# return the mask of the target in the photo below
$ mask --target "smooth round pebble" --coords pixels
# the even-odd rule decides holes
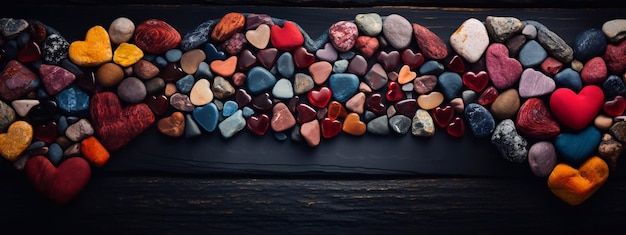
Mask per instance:
[[[146,88],[143,82],[139,79],[135,77],[128,77],[122,81],[119,85],[117,89],[117,93],[120,99],[128,103],[134,104],[142,102],[145,98],[147,94]]]
[[[124,42],[128,42],[132,37],[135,30],[135,24],[129,19],[125,17],[119,17],[112,21],[109,27],[108,32],[111,42],[115,44],[120,44]]]
[[[556,165],[557,159],[556,151],[552,143],[546,141],[542,141],[536,143],[532,145],[528,151],[528,162],[531,170],[536,176],[540,177],[544,177],[548,176]]]

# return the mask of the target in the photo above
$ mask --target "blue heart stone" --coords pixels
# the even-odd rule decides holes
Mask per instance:
[[[444,68],[443,64],[433,60],[429,60],[431,61],[426,61],[419,69],[419,73],[423,75],[438,75],[444,72]]]
[[[599,29],[594,28],[584,31],[577,35],[572,46],[574,51],[574,57],[578,60],[585,62],[590,59],[596,56],[601,56],[604,52],[606,48],[607,44],[607,40],[605,34]]]
[[[356,75],[348,73],[337,73],[339,74],[334,74],[330,76],[329,81],[329,86],[332,92],[332,96],[338,101],[342,103],[346,102],[349,99],[355,94],[358,89],[359,83],[359,79]]]
[[[576,164],[580,164],[590,157],[594,151],[595,151],[601,140],[601,132],[592,125],[588,127],[577,133],[562,133],[555,138],[554,142],[554,146],[558,154],[563,157],[567,161]]]
[[[293,56],[288,52],[284,52],[286,53],[281,54],[279,58],[277,59],[276,66],[278,73],[284,77],[289,78],[290,78],[294,75],[295,69],[294,61],[293,60]]]
[[[463,85],[462,79],[459,74],[452,72],[445,72],[438,76],[438,86],[440,87],[441,91],[444,95],[444,97],[448,100],[454,99],[457,95]]]
[[[90,98],[86,92],[74,85],[65,89],[60,92],[55,96],[58,107],[65,112],[72,115],[82,116],[86,116],[89,110]]]
[[[249,70],[247,74],[246,84],[249,92],[253,94],[257,94],[262,92],[271,88],[275,85],[276,81],[276,77],[270,72],[266,69],[262,67],[257,66]]]
[[[567,68],[562,71],[556,74],[554,77],[557,87],[561,87],[568,88],[576,92],[580,91],[582,88],[582,81],[579,73],[574,70],[571,69],[571,68]]]
[[[197,123],[199,125],[205,130],[209,132],[213,132],[216,128],[218,123],[219,117],[219,112],[217,107],[214,103],[210,103],[204,106],[196,107],[193,111],[193,117]]]
[[[519,60],[523,67],[535,67],[540,65],[547,57],[547,53],[543,47],[539,43],[534,40],[531,40],[524,44],[519,53]]]
[[[614,75],[611,75],[604,81],[602,86],[606,101],[607,100],[613,100],[616,96],[625,94],[626,92],[626,87],[623,81],[618,76]]]
[[[488,136],[494,131],[495,127],[495,121],[493,117],[489,111],[481,105],[475,103],[471,103],[465,107],[464,114],[468,123],[471,131],[475,137],[479,138],[483,138]]]
[[[211,62],[214,60],[224,60],[226,57],[225,53],[221,51],[218,51],[216,47],[212,44],[211,43],[207,43],[204,47],[204,51],[206,55],[206,60],[204,61]]]

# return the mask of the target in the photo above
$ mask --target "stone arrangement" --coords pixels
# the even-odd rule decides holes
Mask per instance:
[[[488,138],[506,161],[528,165],[536,176],[546,178],[549,189],[567,204],[577,205],[589,198],[606,180],[616,165],[626,138],[626,84],[626,19],[610,20],[600,27],[582,31],[571,45],[539,22],[506,17],[466,20],[445,41],[426,27],[395,14],[384,16],[375,13],[357,14],[354,19],[336,22],[318,39],[313,39],[295,22],[258,14],[228,13],[220,19],[209,20],[183,35],[166,22],[157,19],[135,22],[123,17],[113,20],[107,29],[97,24],[88,30],[83,41],[69,42],[53,28],[35,20],[0,18],[1,73],[0,78],[0,154],[4,164],[12,164],[26,175],[35,188],[56,203],[69,203],[89,181],[92,167],[104,167],[111,153],[121,148],[154,124],[162,134],[180,139],[212,134],[230,138],[245,129],[255,134],[323,148],[322,141],[340,135],[415,135],[425,139],[439,131],[460,138]]]

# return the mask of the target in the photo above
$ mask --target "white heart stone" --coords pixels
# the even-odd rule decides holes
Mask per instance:
[[[213,100],[213,93],[210,86],[210,82],[206,79],[200,79],[195,83],[190,92],[190,100],[192,104],[198,106],[202,106],[207,104]]]
[[[489,45],[489,37],[486,28],[482,22],[474,18],[470,18],[463,23],[459,27],[450,37],[450,43],[453,49],[469,63],[475,63],[481,58]]]
[[[248,42],[252,45],[259,49],[265,49],[267,46],[270,39],[270,28],[269,26],[265,24],[261,24],[254,30],[248,30],[245,35]]]

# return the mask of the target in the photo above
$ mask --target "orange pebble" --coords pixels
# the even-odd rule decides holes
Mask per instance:
[[[365,134],[366,130],[366,125],[365,123],[361,121],[359,115],[356,113],[352,113],[348,114],[343,124],[342,130],[347,133],[352,135],[359,136]]]
[[[331,120],[335,120],[340,117],[343,118],[347,116],[347,113],[345,109],[342,104],[336,101],[332,101],[329,106],[328,111],[328,116]]]
[[[86,160],[95,166],[100,167],[104,165],[109,160],[110,155],[108,151],[99,141],[96,137],[92,136],[84,139],[81,143],[81,152]]]
[[[227,59],[223,61],[219,60],[214,60],[214,61],[210,63],[210,69],[215,73],[221,76],[225,77],[229,77],[233,75],[235,71],[237,64],[237,58],[236,56],[232,56]]]
[[[406,84],[413,81],[416,77],[417,76],[416,72],[411,71],[409,66],[407,65],[403,65],[400,70],[398,76],[398,83],[403,84],[401,85]]]

